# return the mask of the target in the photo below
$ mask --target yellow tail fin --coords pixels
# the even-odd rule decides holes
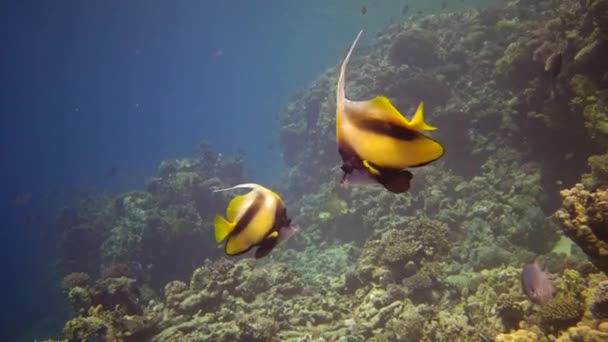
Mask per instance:
[[[223,241],[230,233],[234,228],[234,224],[228,221],[223,217],[219,215],[216,215],[214,219],[214,224],[215,230],[214,230],[216,242],[219,243]]]
[[[424,120],[423,111],[424,113],[424,104],[425,103],[421,102],[418,107],[411,121],[410,120],[410,125],[413,129],[418,130],[436,130],[437,128],[433,126],[427,124]]]

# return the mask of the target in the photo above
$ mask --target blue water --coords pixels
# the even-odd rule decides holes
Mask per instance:
[[[13,340],[20,331],[34,331],[33,325],[49,324],[48,313],[65,314],[51,268],[55,239],[52,223],[60,207],[75,201],[84,194],[97,191],[123,191],[142,188],[145,178],[154,175],[159,160],[195,156],[199,143],[207,142],[223,153],[245,152],[247,178],[252,181],[271,182],[277,179],[282,167],[279,149],[268,146],[278,143],[277,113],[299,87],[307,86],[325,70],[336,63],[359,29],[367,30],[366,40],[399,13],[404,1],[369,1],[366,16],[360,14],[361,3],[343,0],[288,1],[284,0],[108,1],[0,1],[0,157],[2,161],[1,193],[2,237],[1,256],[4,263],[0,319],[4,325],[2,340]],[[31,192],[31,200],[21,205],[14,204],[15,196]],[[422,2],[424,9],[437,8],[439,2]]]

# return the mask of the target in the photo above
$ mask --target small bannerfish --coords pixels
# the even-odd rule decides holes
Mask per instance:
[[[28,204],[32,198],[32,193],[30,192],[23,192],[25,193],[20,193],[16,195],[14,200],[14,204],[19,206]]]
[[[255,259],[265,256],[281,242],[287,239],[297,232],[297,227],[293,226],[290,219],[287,215],[285,205],[279,195],[261,185],[253,183],[240,184],[230,188],[216,190],[213,192],[218,192],[244,188],[251,189],[247,194],[234,197],[229,203],[226,212],[226,218],[217,214],[214,219],[215,237],[218,244],[226,240],[225,253],[230,256],[239,255],[247,252],[254,247],[258,246],[255,253]]]
[[[525,265],[521,274],[521,280],[522,290],[532,302],[543,305],[552,300],[554,296],[555,290],[549,277],[548,273],[544,272],[536,262]]]
[[[393,193],[403,193],[409,189],[412,175],[406,168],[422,166],[438,159],[444,154],[444,148],[440,143],[421,133],[421,131],[437,129],[425,123],[423,115],[424,103],[420,103],[411,121],[406,119],[393,105],[387,97],[379,96],[367,101],[351,101],[345,97],[345,77],[346,67],[355,46],[362,32],[358,33],[341,66],[337,85],[336,126],[336,132],[339,152],[343,162],[341,168],[343,172],[342,182],[348,181],[349,177],[356,171],[361,171]]]

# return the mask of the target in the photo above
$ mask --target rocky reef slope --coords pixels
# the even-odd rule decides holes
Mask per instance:
[[[405,113],[411,113],[420,100],[426,101],[428,122],[440,128],[433,136],[445,144],[447,153],[440,161],[415,170],[410,193],[396,196],[376,187],[348,187],[337,184],[339,159],[335,142],[335,89],[337,70],[333,67],[293,98],[281,115],[281,148],[288,168],[279,187],[303,232],[264,261],[219,258],[215,247],[185,248],[184,241],[202,246],[210,243],[201,236],[211,234],[210,214],[222,211],[210,188],[242,181],[238,161],[226,161],[208,150],[199,161],[166,162],[144,192],[86,202],[79,209],[65,212],[60,220],[63,236],[61,267],[67,275],[63,287],[74,308],[75,317],[66,323],[63,333],[65,340],[195,341],[608,341],[608,193],[608,0],[568,1],[510,0],[500,7],[417,17],[391,25],[356,49],[348,71],[347,94],[352,99],[367,99],[379,94],[388,96]],[[555,299],[543,306],[531,303],[520,290],[520,267],[536,258],[554,277]],[[137,272],[133,265],[155,265]]]

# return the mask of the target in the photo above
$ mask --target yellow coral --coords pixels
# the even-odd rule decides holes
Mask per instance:
[[[535,333],[531,331],[521,329],[511,333],[504,333],[498,334],[495,338],[495,342],[533,342],[540,341],[539,336]]]
[[[604,271],[608,271],[608,242],[595,233],[603,233],[598,227],[605,227],[608,222],[608,190],[598,190],[591,192],[585,189],[582,184],[576,184],[574,188],[562,190],[560,193],[563,199],[563,206],[555,213],[555,217],[560,221],[564,233],[580,246],[589,257],[596,267]]]

